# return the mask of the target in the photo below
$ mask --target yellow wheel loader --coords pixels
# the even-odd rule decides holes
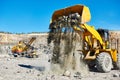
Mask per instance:
[[[83,5],[73,5],[75,6],[68,7],[63,9],[57,10],[53,13],[49,29],[50,29],[53,34],[55,34],[55,33],[63,30],[64,29],[70,28],[70,32],[74,31],[80,35],[82,35],[82,40],[83,44],[82,46],[82,50],[77,50],[82,52],[84,56],[84,60],[89,63],[87,64],[90,66],[96,66],[97,70],[101,72],[108,72],[115,66],[120,69],[120,54],[118,50],[118,47],[113,49],[112,47],[111,49],[111,43],[109,37],[109,31],[105,29],[100,29],[96,30],[93,26],[88,25],[87,22],[89,22],[91,18],[91,14],[90,13],[89,8]]]
[[[36,51],[34,51],[34,47],[30,45],[34,42],[33,41],[37,40],[36,39],[36,37],[32,37],[28,43],[27,43],[24,41],[19,41],[19,43],[11,48],[13,49],[11,50],[15,58],[16,57],[19,55],[22,56],[33,57],[37,56],[35,57],[39,56],[36,54]]]

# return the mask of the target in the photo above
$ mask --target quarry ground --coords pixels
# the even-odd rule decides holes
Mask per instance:
[[[96,71],[92,71],[88,72],[88,74],[83,75],[85,76],[77,75],[71,75],[70,77],[64,76],[62,75],[64,74],[55,74],[50,72],[50,62],[48,62],[48,58],[49,58],[47,54],[43,54],[39,55],[39,58],[28,58],[22,57],[16,58],[6,55],[2,55],[0,58],[0,80],[120,80],[120,71],[118,70],[112,70],[111,72],[107,73],[101,73]]]
[[[2,44],[0,45],[0,80],[120,80],[120,70],[111,70],[111,71],[107,73],[103,73],[99,72],[96,70],[88,71],[88,73],[83,75],[81,75],[81,73],[73,74],[71,73],[72,74],[68,77],[69,76],[63,76],[63,74],[57,74],[52,72],[51,69],[51,62],[49,62],[49,60],[51,57],[51,47],[48,47],[46,41],[47,36],[45,35],[35,35],[37,34],[31,35],[13,35],[15,36],[8,34],[10,35],[3,35],[2,33],[1,40]],[[34,58],[20,57],[13,57],[11,54],[11,47],[15,44],[20,40],[25,39],[30,37],[32,36],[36,36],[38,38],[33,45],[37,47],[37,51],[39,56],[38,58]],[[3,43],[7,42],[6,43],[10,42],[13,44],[3,44]],[[56,71],[57,73],[57,70]]]

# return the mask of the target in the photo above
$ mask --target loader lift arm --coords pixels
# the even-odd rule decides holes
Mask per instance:
[[[89,36],[93,37],[93,39],[97,39],[100,43],[101,47],[102,45],[104,50],[105,48],[104,43],[100,35],[94,28],[95,27],[92,27],[87,24],[80,24],[81,28],[84,29],[83,35],[85,39],[85,41],[87,41],[88,45],[89,43],[92,48],[93,45],[92,44],[93,42],[94,40],[88,40],[89,39],[88,35]],[[80,28],[79,27],[73,26],[74,31],[75,31],[79,33],[80,32]],[[89,41],[93,41],[92,42],[91,42]]]

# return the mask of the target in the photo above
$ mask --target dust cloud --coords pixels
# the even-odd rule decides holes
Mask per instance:
[[[89,70],[88,69],[87,65],[83,59],[83,55],[81,51],[79,50],[82,50],[82,34],[80,35],[74,31],[73,30],[72,28],[68,27],[66,27],[66,29],[65,27],[63,31],[63,28],[53,29],[50,30],[48,37],[48,44],[53,43],[53,54],[51,60],[51,67],[53,72],[62,73],[60,72],[64,73],[66,71],[70,71],[68,72],[73,73],[80,72],[81,74],[84,73],[82,74],[87,74]]]

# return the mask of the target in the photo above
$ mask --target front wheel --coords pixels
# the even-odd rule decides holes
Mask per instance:
[[[107,72],[111,71],[112,67],[112,60],[110,54],[106,52],[103,52],[99,54],[98,55],[96,59],[96,67],[98,71],[103,72]]]

